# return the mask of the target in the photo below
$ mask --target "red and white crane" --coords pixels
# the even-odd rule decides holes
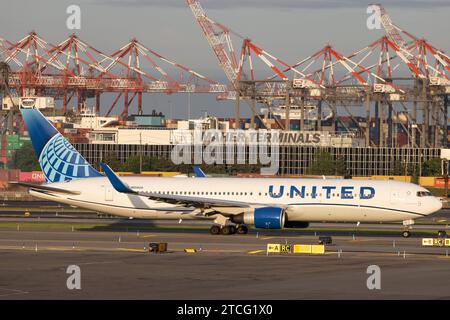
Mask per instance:
[[[236,57],[230,35],[231,30],[221,24],[214,21],[207,17],[205,12],[200,3],[195,0],[186,0],[194,16],[201,28],[209,44],[217,58],[220,66],[224,72],[229,81],[234,84],[238,75],[238,66]]]
[[[406,63],[411,71],[413,76],[422,79],[428,79],[431,85],[443,85],[450,86],[450,58],[441,51],[433,47],[425,39],[420,39],[405,31],[393,23],[391,18],[385,9],[381,4],[373,4],[379,15],[380,21],[389,39],[397,46],[398,50],[396,50],[397,56]],[[436,63],[431,63],[433,58]],[[404,36],[408,38],[407,42]]]
[[[380,4],[373,4],[372,6],[376,8],[381,23],[391,41],[395,44],[396,48],[396,52],[399,57],[407,64],[411,71],[414,77],[423,78],[427,78],[418,68],[419,63],[414,55],[409,53],[408,48],[408,44],[402,36],[400,31],[398,27],[393,24],[392,20],[386,11],[384,7]]]
[[[185,66],[173,61],[146,47],[135,39],[112,54],[108,55],[96,49],[73,34],[57,45],[53,45],[46,41],[34,31],[15,43],[0,38],[0,59],[11,66],[11,74],[9,78],[9,87],[16,90],[20,96],[26,91],[52,95],[63,100],[63,112],[67,111],[67,105],[74,96],[78,97],[77,107],[80,108],[86,97],[96,97],[96,110],[99,111],[100,95],[105,92],[115,92],[117,96],[108,112],[112,110],[120,97],[124,97],[124,107],[121,113],[123,117],[127,116],[130,104],[137,95],[137,111],[142,111],[142,93],[200,93],[227,94],[229,89],[227,85],[221,84],[200,74]],[[131,98],[127,98],[130,92]]]

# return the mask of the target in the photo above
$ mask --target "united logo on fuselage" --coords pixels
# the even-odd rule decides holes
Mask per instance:
[[[274,185],[269,185],[268,194],[271,198],[280,198],[284,195],[286,190],[288,197],[293,198],[297,197],[304,198],[309,195],[314,199],[318,197],[323,192],[326,199],[331,199],[333,195],[338,196],[342,199],[353,199],[356,192],[360,200],[361,199],[370,199],[374,197],[376,192],[373,187],[365,186],[358,187],[350,186],[293,186],[295,185],[287,186],[281,185],[276,188],[278,189],[274,191],[275,188]]]

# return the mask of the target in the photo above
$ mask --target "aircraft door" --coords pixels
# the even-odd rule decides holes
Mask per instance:
[[[104,186],[105,196],[105,201],[113,201],[113,192],[112,187],[106,186],[105,188]]]
[[[397,188],[392,188],[390,194],[390,200],[391,204],[399,204],[401,203],[406,204],[417,205],[418,202],[415,193],[413,192],[414,191]]]
[[[400,189],[398,188],[391,188],[390,195],[390,200],[391,204],[396,204],[400,203],[404,201],[404,195]]]

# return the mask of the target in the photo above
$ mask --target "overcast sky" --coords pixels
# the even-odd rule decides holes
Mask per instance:
[[[0,36],[11,41],[17,41],[33,29],[50,43],[58,43],[74,31],[66,29],[66,7],[75,4],[81,6],[81,30],[76,31],[80,38],[105,53],[111,53],[125,44],[132,38],[136,38],[144,44],[167,57],[219,81],[225,80],[209,47],[184,0],[39,0],[2,1],[0,13]],[[252,40],[261,47],[290,63],[294,63],[311,54],[326,44],[332,44],[338,51],[348,54],[360,49],[384,34],[381,30],[368,30],[366,24],[368,3],[364,1],[347,0],[201,0],[209,16]],[[417,36],[426,38],[435,46],[445,51],[450,51],[450,4],[450,0],[408,1],[387,0],[383,3],[396,24]],[[168,114],[168,100],[174,105],[174,114],[181,117],[186,115],[186,97],[146,97],[147,111],[156,108]],[[193,113],[198,116],[202,110],[208,110],[222,116],[230,114],[229,104],[218,104],[213,97],[193,96]],[[236,48],[240,48],[239,38],[234,38]]]

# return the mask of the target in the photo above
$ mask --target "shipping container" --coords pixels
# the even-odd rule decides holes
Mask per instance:
[[[0,169],[0,181],[8,181],[9,177],[8,170],[2,169]]]
[[[14,142],[18,142],[19,140],[19,135],[13,134],[9,135],[6,135],[6,141],[7,143]]]
[[[8,169],[8,181],[19,181],[20,171],[19,169]]]
[[[36,183],[41,183],[45,182],[45,177],[42,171],[32,171],[31,180],[31,182]]]
[[[19,181],[22,182],[31,182],[32,178],[32,172],[20,172],[19,175]]]
[[[38,171],[34,171],[32,172],[20,172],[19,179],[20,183],[21,182],[42,183],[45,182],[45,178],[42,172]]]
[[[23,145],[23,143],[12,143],[8,144],[6,149],[9,150],[15,150],[20,149]]]
[[[431,187],[435,186],[435,177],[420,177],[419,180],[419,185],[426,187]]]
[[[435,178],[435,185],[433,185],[437,188],[445,188],[445,179],[443,178]]]

